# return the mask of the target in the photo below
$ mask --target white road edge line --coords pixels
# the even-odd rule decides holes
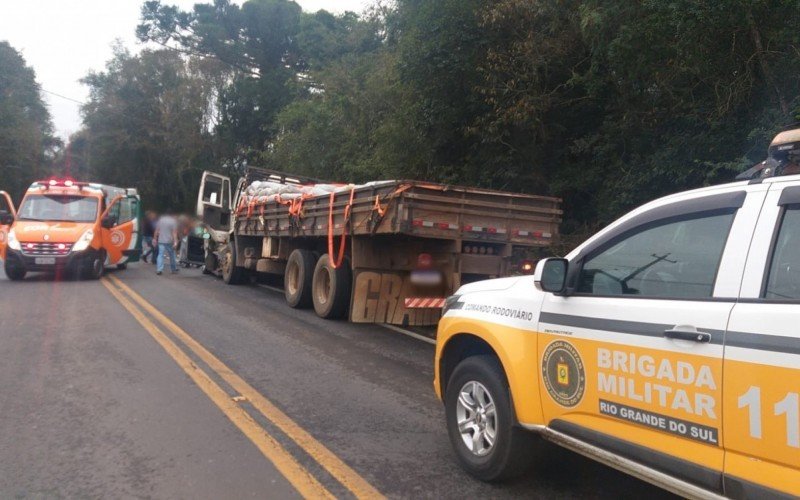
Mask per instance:
[[[378,325],[388,329],[422,341],[436,346],[436,340],[424,336],[408,330],[393,325],[387,324],[378,324]]]
[[[388,324],[378,324],[378,325],[393,331],[430,344],[432,345],[436,345],[436,340],[428,337],[421,335],[409,330],[403,329],[403,328]],[[257,286],[263,288],[279,293],[283,294],[285,290],[273,286],[261,284],[257,284]]]

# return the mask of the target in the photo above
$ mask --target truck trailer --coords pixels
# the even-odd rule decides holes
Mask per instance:
[[[463,284],[484,279],[532,272],[535,262],[558,238],[562,212],[558,198],[448,185],[414,180],[376,181],[361,185],[336,184],[283,172],[249,167],[233,191],[230,177],[204,171],[197,202],[197,214],[207,229],[205,269],[232,285],[246,283],[256,272],[282,276],[287,304],[296,308],[313,308],[321,318],[348,318],[354,322],[418,326],[436,324],[447,296]]]

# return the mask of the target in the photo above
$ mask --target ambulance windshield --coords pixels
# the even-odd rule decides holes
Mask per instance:
[[[92,197],[56,195],[52,196],[44,195],[29,195],[24,201],[19,211],[19,220],[55,221],[72,222],[94,222],[97,216],[98,200]]]

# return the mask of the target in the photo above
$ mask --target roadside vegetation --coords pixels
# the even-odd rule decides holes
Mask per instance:
[[[384,178],[413,178],[564,197],[565,233],[582,233],[607,222],[633,206],[663,194],[726,180],[763,158],[771,136],[800,119],[800,1],[796,0],[496,0],[400,0],[375,3],[364,15],[304,12],[289,0],[247,0],[238,5],[218,0],[183,11],[159,1],[144,2],[137,36],[145,48],[135,54],[120,46],[104,71],[85,76],[92,95],[83,108],[85,127],[70,139],[73,173],[105,182],[139,186],[143,196],[154,208],[191,206],[200,172],[206,168],[235,174],[251,163],[332,180],[356,182]],[[6,105],[0,107],[0,165],[5,179],[8,161]],[[53,147],[47,119],[37,127],[38,159]],[[39,163],[12,161],[29,178]],[[0,86],[6,85],[6,58],[1,58]],[[54,163],[63,164],[64,150]]]

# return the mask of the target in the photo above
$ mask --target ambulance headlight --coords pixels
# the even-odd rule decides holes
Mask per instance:
[[[17,251],[21,251],[21,247],[20,243],[15,234],[15,232],[12,228],[9,232],[7,236],[7,246],[11,249]]]
[[[73,246],[72,250],[75,252],[80,252],[86,250],[94,239],[94,233],[93,229],[88,229],[79,239]]]

